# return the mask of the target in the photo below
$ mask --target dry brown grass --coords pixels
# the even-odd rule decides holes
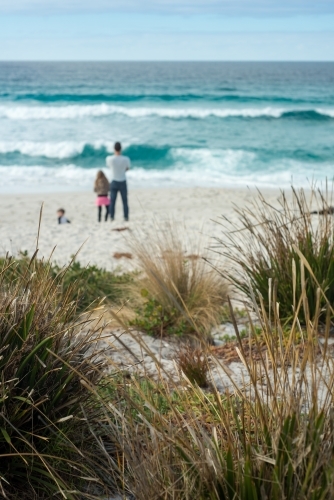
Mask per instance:
[[[125,252],[116,252],[113,254],[113,258],[118,259],[124,258],[128,259],[132,259],[133,257],[131,253]]]
[[[257,354],[253,358],[246,355],[233,312],[230,308],[238,340],[237,353],[247,372],[243,383],[230,377],[230,391],[220,395],[213,383],[210,393],[187,381],[187,385],[181,380],[175,383],[162,377],[156,383],[147,378],[132,376],[118,386],[116,400],[121,402],[113,429],[118,429],[118,437],[124,454],[123,485],[134,494],[137,500],[155,499],[172,500],[289,500],[331,500],[334,496],[334,427],[333,423],[334,383],[334,367],[332,354],[328,348],[330,325],[326,326],[324,345],[318,346],[318,332],[319,308],[314,322],[309,322],[304,330],[300,327],[297,309],[290,329],[284,331],[276,304],[270,318],[262,301],[260,308],[254,300],[253,305],[266,347],[266,353],[258,340],[257,328],[251,323],[250,332],[251,349]],[[298,308],[308,308],[304,283],[302,287],[302,300],[298,300]],[[302,337],[301,352],[295,342],[297,335]],[[226,370],[225,374],[229,379],[230,373]]]
[[[199,252],[194,253],[187,257],[184,250],[180,233],[173,224],[167,224],[165,229],[156,233],[155,237],[144,243],[136,241],[133,250],[139,262],[142,272],[142,278],[135,283],[135,289],[147,299],[153,299],[161,307],[162,313],[174,318],[174,324],[186,322],[192,332],[200,336],[208,335],[213,327],[220,323],[223,305],[226,304],[228,289],[226,282],[201,258],[193,258],[193,254],[197,256]]]
[[[246,351],[230,306],[238,343],[236,351],[246,370],[245,381],[235,381],[228,369],[224,372],[230,383],[230,390],[222,394],[212,382],[209,392],[183,378],[177,381],[163,369],[153,352],[151,358],[156,364],[157,382],[143,375],[115,373],[108,381],[97,358],[101,353],[92,349],[99,331],[88,319],[78,321],[70,293],[61,293],[62,274],[52,279],[44,263],[30,262],[23,275],[10,284],[5,278],[14,263],[6,259],[0,271],[0,329],[2,378],[0,408],[0,494],[9,498],[66,498],[71,499],[94,498],[103,492],[108,496],[115,480],[122,493],[131,491],[137,500],[265,500],[331,500],[334,496],[334,417],[334,366],[332,353],[329,348],[330,320],[321,329],[325,343],[319,344],[320,296],[332,316],[333,307],[304,256],[299,252],[301,271],[301,295],[297,295],[292,321],[288,330],[280,320],[278,303],[271,301],[268,314],[263,300],[253,300],[252,309],[261,328],[261,343],[250,317],[250,348],[254,356]],[[191,278],[192,270],[173,236],[166,251],[166,239],[155,259],[159,263],[171,260],[174,280],[169,286],[172,291]],[[162,280],[170,267],[148,267],[173,305],[182,294],[178,291],[171,300],[169,289]],[[314,319],[310,319],[305,277],[306,268],[316,288],[315,296],[316,306]],[[203,349],[201,360],[209,366],[220,361]],[[307,322],[303,329],[298,319],[303,308]],[[179,304],[182,315],[189,314],[182,299]],[[178,282],[177,261],[184,274]],[[290,287],[297,289],[296,276]],[[156,284],[151,290],[160,291]]]
[[[178,367],[192,384],[196,384],[200,387],[205,388],[209,386],[208,377],[209,366],[207,357],[203,348],[186,343],[180,349],[176,354],[175,360]]]

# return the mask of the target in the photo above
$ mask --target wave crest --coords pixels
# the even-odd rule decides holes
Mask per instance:
[[[177,165],[173,168],[163,170],[153,169],[135,168],[128,173],[128,177],[130,188],[151,187],[210,186],[217,187],[255,186],[270,187],[289,187],[292,183],[296,186],[303,186],[308,187],[314,171],[301,162],[290,161],[284,165],[275,163],[260,172],[251,172],[247,169],[240,168],[240,159],[247,163],[247,158],[240,152],[227,151],[223,168],[218,158],[208,164],[209,153],[204,152],[198,164],[187,170]],[[71,163],[53,168],[49,166],[36,165],[32,166],[14,165],[10,167],[0,165],[0,174],[3,181],[0,188],[1,192],[21,192],[25,190],[40,191],[57,190],[61,191],[68,190],[75,191],[85,189],[91,191],[97,169],[83,169]],[[332,168],[329,163],[322,171],[321,177],[317,176],[319,181],[331,177]],[[104,169],[107,177],[110,177],[110,171]],[[180,149],[179,154],[183,154]]]
[[[64,141],[58,142],[45,142],[23,141],[19,141],[15,142],[0,142],[0,154],[18,153],[26,156],[63,159],[75,157],[86,154],[96,155],[99,149],[103,149],[103,153],[109,153],[113,151],[113,143],[109,142],[97,141],[93,143]]]
[[[190,102],[194,101],[203,102],[219,102],[262,103],[267,102],[274,103],[303,104],[311,102],[305,99],[276,95],[251,95],[238,92],[236,88],[231,88],[227,87],[218,90],[206,93],[144,93],[140,94],[102,93],[36,93],[32,93],[13,95],[6,93],[0,94],[0,98],[8,99],[10,96],[13,101],[33,101],[43,103],[82,103],[115,103],[148,102]],[[319,102],[319,100],[315,100],[314,102]]]
[[[271,107],[257,108],[224,109],[210,108],[175,108],[135,107],[117,106],[101,103],[102,104],[88,105],[48,106],[0,106],[0,118],[4,118],[12,120],[30,120],[75,119],[89,117],[98,117],[119,114],[135,119],[139,119],[149,117],[158,117],[170,119],[205,119],[210,117],[214,117],[223,119],[230,118],[243,118],[247,119],[258,118],[277,119],[281,118],[310,120],[329,119],[334,118],[334,109],[287,109]]]

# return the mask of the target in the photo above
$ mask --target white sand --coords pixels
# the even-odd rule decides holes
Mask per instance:
[[[175,364],[175,357],[180,348],[180,340],[172,337],[157,338],[132,330],[125,331],[121,328],[111,328],[106,327],[96,345],[92,349],[96,348],[98,352],[102,352],[99,358],[105,362],[108,370],[112,374],[119,368],[128,372],[143,375],[147,375],[158,381],[161,377],[166,380],[172,380],[177,384],[184,382],[184,378]],[[332,398],[332,382],[334,369],[333,358],[333,351],[334,339],[329,339],[326,356],[319,355],[315,365],[308,361],[304,372],[301,368],[303,362],[301,359],[295,371],[290,365],[276,372],[279,377],[279,383],[275,378],[272,369],[267,370],[272,387],[277,384],[278,399],[295,398],[300,390],[306,398],[304,402],[306,408],[312,398],[312,386],[316,385],[318,393],[318,403],[322,406]],[[251,398],[255,398],[254,387],[248,370],[244,363],[240,361],[232,361],[216,356],[214,349],[209,357],[209,367],[208,378],[219,392],[234,391],[236,386]],[[271,396],[267,378],[262,368],[262,374],[257,377],[256,384],[258,392],[266,403]],[[325,339],[319,337],[319,341],[323,346]],[[232,324],[229,331],[233,336],[234,330]],[[258,368],[262,365],[259,361]],[[240,324],[240,329],[244,326]]]
[[[116,207],[116,220],[98,223],[97,218],[97,208],[94,204],[95,195],[91,192],[4,195],[0,195],[0,255],[10,254],[16,256],[25,250],[32,257],[36,248],[40,211],[43,204],[42,219],[38,244],[39,256],[48,259],[52,253],[52,260],[62,266],[68,264],[73,256],[79,252],[76,258],[84,265],[93,264],[106,269],[122,272],[139,268],[135,256],[135,246],[137,241],[152,245],[152,254],[155,250],[154,243],[157,231],[172,222],[178,228],[178,235],[182,238],[185,255],[194,254],[207,255],[212,263],[220,265],[222,259],[209,247],[216,244],[214,237],[223,238],[222,216],[237,222],[238,217],[234,208],[248,206],[258,195],[257,191],[248,189],[183,188],[181,189],[159,189],[131,190],[129,194],[130,222],[124,224],[122,202],[118,199]],[[262,191],[270,205],[279,205],[280,190],[271,190]],[[59,225],[56,212],[59,207],[64,207],[71,223]],[[125,257],[118,259],[114,257],[115,253],[130,253],[134,257],[130,259]],[[217,338],[226,333],[224,325],[223,331],[217,329]],[[128,227],[126,231],[118,232],[113,229]],[[235,294],[236,305],[240,306]]]
[[[130,222],[124,225],[121,200],[118,199],[116,209],[116,221],[97,223],[97,209],[94,205],[95,195],[90,192],[4,195],[0,196],[0,254],[4,255],[7,251],[14,255],[26,250],[30,256],[35,251],[40,207],[44,201],[43,216],[39,241],[39,256],[49,257],[54,247],[53,259],[62,265],[66,264],[82,245],[78,258],[84,265],[90,263],[112,270],[120,266],[123,270],[136,268],[136,261],[123,258],[118,260],[113,257],[115,252],[132,252],[131,243],[135,238],[148,240],[154,235],[158,226],[163,227],[170,219],[180,226],[186,252],[194,252],[191,242],[200,240],[203,247],[209,246],[212,237],[222,235],[222,228],[216,223],[221,215],[237,219],[232,205],[245,206],[256,195],[256,191],[247,189],[184,188],[180,189],[151,189],[131,190],[129,194]],[[57,225],[56,210],[60,207],[64,207],[71,224]],[[279,190],[265,190],[267,200],[276,205],[279,194]],[[126,225],[130,230],[120,232],[111,230]]]

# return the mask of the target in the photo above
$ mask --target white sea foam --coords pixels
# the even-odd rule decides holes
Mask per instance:
[[[65,141],[58,142],[12,141],[0,141],[0,154],[5,154],[17,152],[23,155],[32,156],[41,156],[47,158],[64,159],[68,159],[82,154],[86,146],[90,146],[96,150],[103,147],[110,153],[113,153],[114,143],[109,141],[94,141],[90,143],[85,142]],[[228,166],[233,168],[255,159],[257,154],[241,150],[223,149],[212,150],[201,148],[192,149],[188,148],[173,148],[170,153],[176,168],[183,168],[188,165],[197,165],[206,166],[210,163],[210,168],[220,170],[222,166]],[[125,143],[125,147],[129,144]]]
[[[68,191],[76,191],[84,189],[91,189],[97,171],[94,169],[83,169],[74,165],[70,164],[59,167],[31,166],[0,166],[0,175],[2,180],[0,188],[0,192],[24,192],[28,190],[33,192]]]
[[[251,172],[249,166],[250,162],[256,162],[256,154],[242,151],[224,150],[211,151],[203,149],[192,152],[179,148],[172,153],[175,159],[175,167],[165,170],[134,168],[128,172],[128,179],[130,188],[151,187],[211,186],[222,187],[236,186],[289,187],[292,183],[296,186],[309,186],[312,176],[319,173],[311,170],[309,165],[300,162],[289,160],[273,163],[264,170]],[[1,185],[0,192],[18,192],[28,190],[36,192],[53,191],[75,191],[85,189],[91,190],[97,170],[81,168],[70,164],[57,167],[31,166],[0,166]],[[321,177],[315,176],[319,180],[332,177],[332,170],[331,165],[323,165]],[[110,177],[110,171],[105,169],[106,176]],[[185,167],[185,158],[189,163]]]
[[[0,106],[0,118],[4,118],[14,120],[41,120],[64,119],[74,119],[88,117],[98,117],[119,114],[134,118],[143,118],[153,116],[174,119],[188,118],[201,119],[213,116],[220,118],[236,117],[253,118],[266,117],[279,118],[285,113],[309,111],[308,110],[287,108],[266,107],[262,108],[197,108],[137,107],[115,106],[102,103],[103,104],[89,105],[45,106],[16,106],[4,105]],[[334,109],[315,109],[314,111],[324,116],[334,117]]]
[[[24,155],[33,156],[43,156],[47,158],[56,158],[61,159],[70,158],[81,154],[88,143],[84,142],[65,141],[57,142],[13,141],[0,141],[0,153],[4,154],[17,152]],[[106,141],[95,141],[88,144],[97,149],[105,147],[108,152],[113,152],[113,143]]]
[[[249,168],[251,163],[256,159],[256,153],[241,150],[225,149],[212,149],[212,150],[204,148],[197,149],[183,148],[176,148],[171,151],[171,154],[175,164],[175,168],[183,169],[189,165],[194,166],[195,169],[205,170],[212,175],[215,173],[230,172],[234,170],[239,171],[245,167]]]
[[[333,118],[334,118],[334,109],[317,109],[316,111],[320,114],[326,116]]]

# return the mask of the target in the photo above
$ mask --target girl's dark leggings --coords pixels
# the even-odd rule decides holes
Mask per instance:
[[[102,208],[102,206],[98,206],[98,221],[101,222]],[[109,207],[107,206],[105,206],[106,210],[105,215],[105,221],[107,221],[109,212]]]

